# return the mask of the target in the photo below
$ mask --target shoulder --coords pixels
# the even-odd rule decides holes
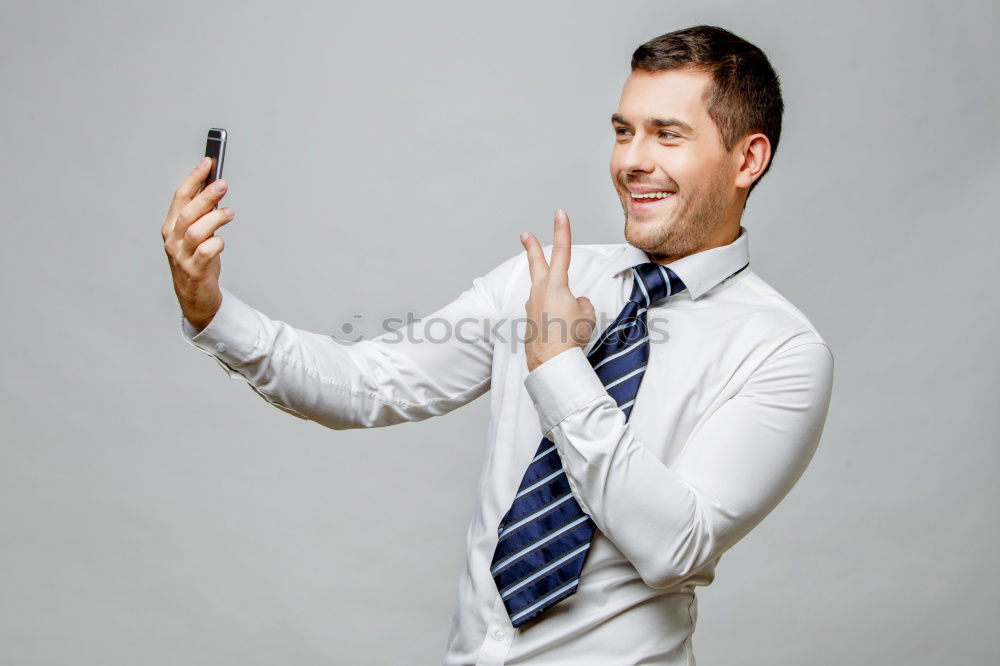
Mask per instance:
[[[771,377],[803,388],[804,377],[815,386],[828,385],[833,372],[834,354],[828,342],[805,312],[749,267],[736,275],[727,279],[695,301],[687,301],[686,305],[692,312],[690,335],[698,337],[698,357],[703,364],[715,363],[727,368],[737,387],[752,377]]]
[[[794,304],[749,267],[731,291],[724,298],[739,301],[743,307],[737,309],[741,316],[754,323],[756,328],[767,331],[778,344],[782,351],[804,344],[814,343],[825,346],[829,352],[829,344],[805,312]]]

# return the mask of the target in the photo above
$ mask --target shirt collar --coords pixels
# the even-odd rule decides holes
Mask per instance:
[[[699,298],[706,292],[749,263],[748,232],[741,224],[738,238],[729,244],[694,253],[672,262],[666,265],[678,275],[686,286],[692,300]],[[620,252],[615,254],[608,266],[608,273],[613,277],[637,264],[651,261],[646,252],[629,244],[623,244]]]

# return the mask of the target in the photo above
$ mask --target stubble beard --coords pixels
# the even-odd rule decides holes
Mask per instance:
[[[673,209],[659,220],[651,219],[641,222],[632,218],[629,210],[630,202],[626,191],[625,199],[620,198],[625,218],[624,233],[626,242],[646,252],[652,260],[667,262],[694,253],[706,244],[724,218],[726,207],[725,193],[726,189],[725,172],[720,169],[713,172],[713,179],[700,189],[683,195],[679,192],[673,195],[673,201],[667,204]]]

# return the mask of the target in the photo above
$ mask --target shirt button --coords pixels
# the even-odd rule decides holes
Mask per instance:
[[[226,347],[225,343],[220,342],[215,345],[216,350],[220,352],[221,352],[225,351]]]
[[[499,630],[497,630],[494,635],[494,636],[497,641],[501,641],[504,639],[505,635],[503,631]]]

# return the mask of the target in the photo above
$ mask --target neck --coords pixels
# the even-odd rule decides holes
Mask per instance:
[[[646,252],[651,262],[667,265],[684,257],[718,247],[724,246],[732,243],[740,236],[740,226],[738,218],[735,223],[719,226],[700,244],[690,251],[676,254],[657,254]]]

